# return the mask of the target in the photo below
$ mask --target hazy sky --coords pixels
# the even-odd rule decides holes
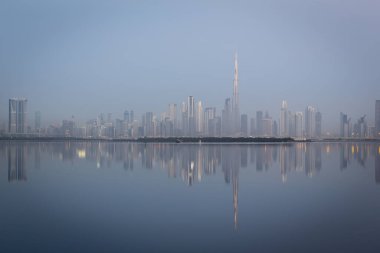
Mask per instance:
[[[211,1],[124,1],[36,0],[32,1],[2,0],[0,4],[0,120],[7,122],[8,98],[13,97],[28,97],[31,122],[35,110],[41,110],[44,121],[59,121],[72,115],[83,120],[96,117],[100,113],[112,112],[115,117],[121,117],[124,109],[134,109],[137,115],[147,111],[160,112],[166,110],[168,102],[180,104],[189,94],[202,101],[205,106],[222,107],[225,98],[232,95],[233,67],[233,53],[238,50],[241,105],[241,110],[253,116],[256,110],[267,110],[274,119],[278,118],[282,99],[287,99],[290,111],[304,111],[308,104],[316,107],[323,113],[323,126],[327,128],[337,125],[340,111],[347,112],[355,120],[363,114],[368,114],[369,123],[374,123],[374,101],[380,98],[380,0],[343,0]]]

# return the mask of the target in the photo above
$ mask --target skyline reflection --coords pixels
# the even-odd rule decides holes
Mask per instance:
[[[287,183],[293,173],[302,173],[306,176],[312,178],[322,171],[323,160],[328,158],[332,153],[336,153],[339,161],[339,166],[336,170],[345,171],[354,162],[365,169],[370,163],[370,159],[374,158],[375,176],[375,183],[380,185],[380,144],[376,143],[305,143],[283,144],[261,144],[257,145],[237,144],[170,144],[154,143],[150,144],[128,143],[94,142],[29,143],[17,142],[12,143],[2,142],[0,146],[0,155],[7,158],[8,172],[8,182],[27,181],[27,169],[39,169],[47,159],[56,160],[73,165],[82,160],[90,162],[91,166],[98,169],[110,169],[114,167],[120,167],[127,171],[132,171],[137,168],[141,168],[150,170],[161,169],[166,172],[169,178],[180,179],[189,187],[203,182],[207,177],[222,173],[225,183],[231,186],[234,230],[238,229],[239,174],[242,170],[253,169],[260,174],[278,168],[280,179],[283,183]]]

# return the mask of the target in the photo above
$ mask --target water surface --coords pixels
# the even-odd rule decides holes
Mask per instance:
[[[0,142],[0,252],[380,252],[380,143],[317,143],[240,145],[236,144],[156,144],[88,142],[36,143],[32,142]]]

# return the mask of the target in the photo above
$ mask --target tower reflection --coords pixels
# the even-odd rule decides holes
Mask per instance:
[[[375,180],[376,184],[380,184],[380,145],[376,145],[374,153],[375,159]]]
[[[7,151],[8,151],[8,182],[17,181],[26,181],[27,179],[25,165],[26,146],[21,143],[13,143],[15,144],[10,144]]]
[[[239,228],[238,220],[239,175],[242,170],[253,170],[257,173],[262,173],[273,168],[279,169],[278,174],[283,183],[288,183],[292,177],[292,173],[300,173],[310,177],[316,176],[322,169],[324,159],[336,157],[336,169],[341,170],[349,169],[354,162],[363,167],[373,163],[367,161],[373,158],[374,164],[374,175],[376,184],[380,184],[380,143],[315,143],[267,144],[252,145],[246,144],[173,144],[153,143],[149,144],[129,143],[95,142],[30,143],[15,142],[13,143],[0,143],[0,152],[8,163],[8,181],[27,181],[26,166],[38,169],[47,158],[64,162],[70,165],[74,164],[80,160],[84,160],[96,168],[102,169],[114,167],[132,171],[136,168],[149,169],[147,170],[159,169],[166,172],[168,177],[183,181],[189,188],[206,181],[207,177],[216,176],[221,172],[225,183],[232,186],[232,197],[233,222],[235,230]]]

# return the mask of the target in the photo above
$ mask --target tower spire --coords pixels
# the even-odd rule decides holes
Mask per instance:
[[[234,133],[239,135],[240,133],[240,117],[239,98],[239,89],[238,70],[238,60],[237,53],[235,50],[234,68],[234,72],[233,91],[232,105],[233,115],[233,125]]]
[[[238,58],[237,53],[235,50],[234,63],[234,74],[233,91],[233,106],[235,107],[239,107],[239,98],[238,75]]]

